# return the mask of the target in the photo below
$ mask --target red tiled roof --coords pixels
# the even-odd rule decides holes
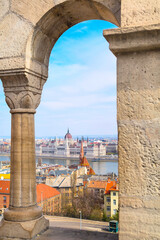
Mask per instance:
[[[118,191],[118,183],[119,182],[115,181],[108,180],[105,192],[105,194],[109,194],[111,190],[112,191]]]
[[[9,194],[10,192],[10,181],[0,180],[0,193]]]
[[[57,189],[51,187],[44,184],[39,184],[39,186],[38,184],[36,188],[37,190],[37,202],[40,202],[41,201],[41,197],[43,197],[43,200],[50,198],[51,198],[60,194],[60,192],[56,190]],[[0,193],[6,194],[10,194],[10,181],[0,180]]]
[[[107,184],[107,182],[105,181],[97,181],[91,180],[93,181],[90,181],[87,185],[88,188],[92,188],[105,189]]]
[[[94,170],[90,167],[88,175],[95,175],[95,174]]]
[[[37,202],[41,202],[43,197],[43,200],[54,197],[60,194],[60,192],[56,190],[56,189],[44,184],[38,184],[37,187]]]

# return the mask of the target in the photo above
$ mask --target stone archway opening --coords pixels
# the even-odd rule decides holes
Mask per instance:
[[[63,134],[69,126],[74,131],[68,119],[75,115],[70,115],[71,110],[77,107],[77,111],[84,111],[81,114],[88,117],[88,112],[83,110],[83,105],[85,109],[91,105],[95,115],[91,114],[94,120],[96,117],[94,106],[98,109],[97,105],[100,101],[104,107],[107,101],[110,107],[107,112],[107,107],[103,113],[103,108],[99,114],[104,115],[105,123],[103,120],[103,125],[107,127],[112,122],[108,120],[112,114],[111,109],[112,111],[112,103],[114,102],[113,110],[114,118],[114,127],[113,131],[109,129],[108,135],[117,134],[116,127],[116,74],[116,59],[109,49],[108,45],[103,35],[103,29],[111,28],[115,28],[116,26],[105,21],[97,20],[89,20],[76,25],[65,32],[58,40],[52,50],[49,63],[49,76],[43,90],[42,103],[39,109],[45,116],[45,108],[50,109],[53,113],[58,112],[59,114],[65,110],[66,116],[63,120],[63,129],[65,124],[64,132],[58,133],[55,126],[54,116],[48,115],[53,119],[49,121],[50,127],[55,128],[55,135],[59,134],[63,137]],[[37,121],[36,125],[43,121],[39,113],[36,114]],[[98,134],[105,135],[107,131],[104,133],[95,130],[95,135]],[[79,132],[80,135],[85,134],[85,132]],[[96,125],[98,129],[98,122],[95,121]],[[88,134],[93,135],[90,130]],[[59,118],[58,123],[60,124],[61,120]],[[47,116],[44,120],[47,121]],[[88,102],[86,101],[88,96]],[[78,116],[76,120],[74,117],[76,123]],[[43,133],[45,132],[45,127]],[[60,125],[58,125],[59,129]]]
[[[98,136],[113,134],[110,130],[113,124],[117,125],[116,114],[116,60],[113,54],[109,50],[107,43],[103,37],[102,32],[104,28],[115,27],[115,26],[100,20],[96,21],[81,22],[83,24],[78,24],[66,31],[66,33],[61,36],[54,47],[50,58],[49,77],[42,92],[45,96],[45,100],[42,94],[42,102],[36,116],[37,120],[36,125],[42,126],[41,122],[45,119],[46,127],[43,124],[44,132],[49,128],[50,130],[49,135],[54,134],[59,136],[63,136],[63,134],[69,125],[73,132],[73,129],[75,132],[75,125],[80,136],[84,134],[85,126],[82,124],[89,119],[88,124],[86,124],[88,134],[93,135],[100,135]],[[103,106],[102,111],[99,112],[97,106],[102,107],[99,101],[103,101],[103,97],[107,98],[112,96],[109,91],[114,91],[114,103],[108,99],[109,102],[103,102]],[[94,31],[98,32],[104,42],[94,40],[97,36]],[[92,22],[92,31],[84,28],[91,27],[88,22]],[[90,129],[94,121],[95,124],[92,133]],[[103,124],[103,133],[98,132]],[[107,169],[108,170],[103,172],[105,175],[111,170]],[[98,114],[103,115],[100,121]],[[80,112],[78,120],[76,112]],[[95,110],[94,108],[93,103],[97,104]],[[93,102],[91,103],[87,103],[87,99]],[[92,37],[89,38],[88,30]],[[114,68],[113,73],[109,68]],[[102,174],[102,172],[96,171],[96,173]],[[48,111],[49,109],[49,117],[47,120]],[[103,93],[102,94],[102,89],[107,92]],[[88,61],[84,58],[88,56]],[[97,92],[96,87],[100,87]],[[39,115],[39,111],[44,114]],[[74,111],[74,115],[71,110],[72,108]],[[106,134],[107,130],[111,133]],[[76,124],[72,125],[74,120]],[[71,70],[73,65],[74,71]],[[102,47],[98,46],[102,43]],[[102,56],[102,60],[98,59]],[[91,78],[89,82],[88,76]],[[80,88],[80,92],[78,91],[78,87]],[[89,92],[86,88],[90,88]],[[92,111],[88,110],[92,107]],[[81,121],[81,125],[77,122]],[[117,175],[117,167],[115,172]],[[73,59],[70,59],[76,54]],[[82,54],[85,57],[82,59]],[[80,117],[81,114],[85,117]],[[77,33],[83,31],[84,33]],[[92,53],[88,54],[90,50]],[[96,82],[94,81],[97,76]],[[99,86],[95,83],[98,82]],[[97,27],[93,27],[94,24]],[[75,59],[79,57],[77,61]],[[46,111],[46,117],[44,116]],[[108,119],[114,119],[111,121]],[[60,129],[60,125],[63,130]]]

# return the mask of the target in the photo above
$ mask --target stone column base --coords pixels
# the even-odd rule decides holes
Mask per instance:
[[[40,234],[45,231],[49,228],[49,220],[45,219],[44,216],[41,217],[35,220],[27,221],[23,222],[19,222],[7,221],[3,219],[2,220],[0,223],[0,239],[10,239],[14,238],[19,239],[31,239],[37,235],[38,234]]]

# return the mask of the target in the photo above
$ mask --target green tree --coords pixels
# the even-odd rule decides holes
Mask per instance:
[[[98,209],[94,209],[91,211],[90,218],[91,220],[95,220],[100,221],[102,220],[102,210],[99,208],[100,209],[96,208]]]
[[[116,214],[111,217],[110,216],[110,220],[115,220],[119,221],[119,209]]]

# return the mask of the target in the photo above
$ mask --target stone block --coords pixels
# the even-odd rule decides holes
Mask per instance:
[[[24,18],[28,20],[33,24],[35,25],[45,13],[51,9],[55,5],[53,0],[34,0],[30,1],[26,0],[16,1],[18,0],[12,0],[11,6],[11,10],[12,10],[16,13],[20,15]]]
[[[0,239],[14,238],[19,239],[31,239],[37,235],[38,234],[40,234],[47,230],[49,227],[49,220],[45,219],[42,215],[42,217],[35,220],[23,222],[14,222],[2,220],[0,224]]]
[[[9,10],[9,0],[1,0],[0,3],[0,18],[4,17],[4,16]]]
[[[3,21],[0,22],[0,34],[1,38],[0,43],[0,59],[12,57],[17,56],[22,56],[25,54],[26,44],[28,37],[32,29],[32,25],[15,14],[14,13],[10,13],[4,17]]]
[[[16,69],[21,69],[23,68],[24,70],[25,66],[25,59],[22,55],[21,57],[16,57],[4,58],[0,58],[0,75],[6,74],[7,76],[8,70],[7,72],[8,68],[11,73],[11,70],[13,74],[15,68]]]
[[[160,7],[160,1],[158,0],[133,0],[123,0],[121,6],[121,25],[122,27],[139,26],[146,25],[157,24],[159,23]]]
[[[119,226],[120,228],[119,239],[122,240],[159,240],[160,238],[160,230],[159,232],[160,226],[160,212],[156,210],[145,209],[133,209],[129,207],[124,207],[126,208],[121,208],[120,213],[120,222]]]

